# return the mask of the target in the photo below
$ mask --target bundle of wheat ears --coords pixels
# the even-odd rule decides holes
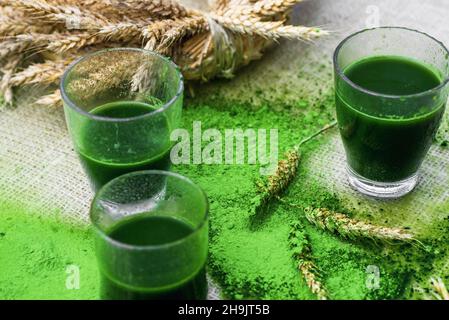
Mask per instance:
[[[6,103],[13,103],[13,88],[26,85],[46,85],[57,84],[66,66],[78,57],[94,50],[113,47],[143,47],[171,57],[181,68],[186,79],[191,80],[208,80],[216,76],[231,77],[237,69],[260,57],[264,49],[280,38],[310,40],[328,33],[320,28],[287,25],[288,15],[294,5],[303,0],[216,0],[207,12],[188,8],[173,0],[0,0],[0,95]],[[40,98],[37,102],[41,104],[59,104],[59,91],[54,93]]]

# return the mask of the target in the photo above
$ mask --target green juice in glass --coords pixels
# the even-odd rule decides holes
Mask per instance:
[[[170,156],[171,145],[169,141],[170,131],[169,125],[167,119],[162,115],[158,121],[151,121],[152,128],[143,130],[141,136],[136,136],[133,130],[134,136],[128,135],[124,129],[119,134],[111,129],[111,125],[104,125],[100,122],[89,122],[82,131],[82,141],[84,148],[83,152],[79,152],[81,162],[87,173],[93,186],[97,190],[102,186],[111,180],[121,175],[135,171],[148,170],[169,170],[171,165]],[[123,119],[141,116],[152,112],[160,106],[152,105],[140,102],[128,101],[122,101],[100,105],[89,112],[94,115],[116,119]],[[156,137],[161,137],[165,139],[166,149],[162,152],[152,152],[150,145],[147,157],[131,161],[127,160],[132,156],[133,149],[137,143],[144,144],[154,143],[151,141]],[[116,156],[118,152],[122,152],[123,161],[116,161],[112,162],[107,160],[111,150]],[[121,144],[115,143],[114,140],[115,135],[120,135],[117,139]]]
[[[107,234],[111,238],[121,243],[136,246],[155,246],[167,244],[180,240],[191,234],[194,230],[190,225],[182,221],[172,217],[156,216],[149,216],[144,214],[140,214],[135,217],[128,218],[112,227]],[[128,285],[121,284],[102,273],[102,298],[113,300],[129,300],[170,299],[183,300],[205,299],[207,295],[207,285],[205,265],[197,273],[186,279],[180,282],[172,284],[163,288],[135,288]],[[152,261],[139,261],[143,264],[147,263],[165,265],[168,261],[155,261],[153,258]]]
[[[345,102],[344,93],[336,92],[336,100],[337,116],[341,134],[346,151],[348,164],[353,171],[363,177],[377,182],[394,182],[404,180],[414,175],[419,168],[432,143],[435,134],[439,126],[445,107],[444,103],[428,113],[416,116],[392,117],[377,117],[362,112]],[[372,56],[351,64],[343,70],[346,77],[361,88],[380,94],[399,96],[411,95],[421,93],[439,86],[442,82],[441,76],[431,68],[417,61],[398,56]]]

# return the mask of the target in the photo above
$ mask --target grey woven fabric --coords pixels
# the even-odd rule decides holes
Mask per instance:
[[[75,223],[88,223],[88,208],[93,195],[68,137],[62,110],[33,106],[29,103],[37,92],[21,92],[17,108],[0,111],[0,190],[13,201],[34,202],[42,213],[59,208],[62,215]],[[369,8],[373,5],[379,9],[379,23],[386,25],[402,25],[427,31],[449,44],[449,25],[446,20],[449,13],[447,2],[442,0],[414,1],[403,0],[389,1],[316,0],[302,4],[294,14],[294,20],[307,25],[323,25],[337,32],[328,40],[318,41],[316,45],[297,43],[284,43],[253,68],[247,68],[240,77],[229,83],[207,85],[199,95],[206,95],[219,89],[230,97],[251,98],[256,91],[283,87],[285,98],[294,100],[298,92],[315,92],[322,87],[329,87],[332,82],[330,68],[318,80],[318,84],[311,85],[297,77],[298,73],[311,75],[318,74],[315,66],[326,57],[328,66],[333,49],[340,40],[351,32],[365,27],[369,21]],[[344,174],[344,154],[338,134],[335,129],[330,140],[309,161],[314,169],[310,178],[339,193],[347,202],[349,207],[356,207],[372,212],[391,212],[391,219],[401,225],[410,224],[419,231],[421,226],[441,218],[446,212],[441,212],[442,204],[449,202],[449,148],[433,147],[422,169],[423,179],[413,194],[405,199],[395,201],[393,206],[388,202],[369,199],[356,193],[349,187]],[[216,286],[211,285],[210,299],[218,298]],[[443,131],[449,127],[449,119],[446,115]],[[277,74],[277,81],[266,75]]]

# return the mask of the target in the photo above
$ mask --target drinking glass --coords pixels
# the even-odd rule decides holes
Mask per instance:
[[[63,100],[67,125],[76,150],[95,191],[113,178],[129,172],[151,169],[169,170],[171,164],[170,157],[171,146],[170,133],[180,125],[183,96],[183,79],[178,67],[168,59],[154,52],[132,48],[118,48],[99,51],[83,57],[72,64],[64,73],[60,87]]]
[[[350,185],[361,193],[380,198],[396,198],[411,192],[418,181],[420,168],[433,140],[440,123],[447,103],[449,74],[449,53],[443,44],[427,34],[406,28],[394,27],[381,27],[361,31],[351,35],[340,43],[335,52],[334,57],[336,104],[337,117],[341,136],[345,148],[347,161],[347,169]],[[371,57],[400,57],[420,64],[433,73],[439,80],[435,86],[427,90],[402,95],[381,93],[356,84],[346,75],[351,66]],[[405,75],[395,74],[399,79]]]
[[[90,218],[95,230],[95,247],[101,278],[101,298],[113,300],[142,299],[205,299],[207,295],[207,284],[205,267],[208,249],[208,201],[203,191],[189,179],[175,173],[164,171],[150,170],[126,174],[114,179],[102,187],[97,193],[90,210]]]

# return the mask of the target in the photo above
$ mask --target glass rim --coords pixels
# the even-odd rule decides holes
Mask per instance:
[[[155,250],[173,247],[189,239],[194,236],[208,223],[209,213],[209,202],[206,194],[203,189],[188,178],[182,175],[170,171],[158,170],[145,170],[141,171],[137,171],[122,175],[110,181],[100,188],[100,189],[96,194],[93,200],[90,208],[89,217],[92,224],[96,231],[107,241],[123,249],[141,251]],[[191,233],[180,239],[162,244],[156,245],[133,245],[122,242],[112,238],[101,228],[97,224],[92,217],[92,208],[94,203],[97,203],[98,198],[104,190],[121,179],[139,175],[155,175],[168,176],[185,182],[194,187],[205,201],[205,207],[203,217],[197,226],[193,229]]]
[[[109,48],[96,51],[85,55],[77,59],[71,63],[69,65],[65,70],[61,78],[59,86],[63,102],[72,109],[81,114],[94,120],[112,122],[127,122],[135,120],[142,119],[164,112],[178,100],[182,94],[184,89],[184,78],[178,65],[168,58],[156,52],[140,48],[124,47],[117,48]],[[124,118],[115,118],[95,115],[86,111],[79,107],[68,96],[65,89],[65,83],[70,71],[79,64],[90,58],[110,52],[114,52],[115,51],[121,51],[138,52],[146,55],[150,55],[162,60],[170,66],[176,73],[179,79],[178,87],[175,95],[167,102],[157,109],[145,114],[137,116]]]
[[[395,29],[399,30],[408,31],[419,34],[423,35],[434,41],[436,43],[441,46],[449,57],[449,51],[447,47],[443,43],[427,33],[414,29],[405,27],[393,26],[380,26],[382,27],[367,28],[356,32],[351,34],[341,41],[337,47],[334,52],[333,59],[334,67],[339,77],[340,77],[348,84],[353,88],[364,93],[375,97],[384,98],[394,99],[413,98],[418,98],[429,95],[433,94],[443,89],[449,82],[449,76],[446,76],[439,85],[433,88],[417,93],[405,95],[398,95],[384,94],[369,90],[358,85],[349,79],[344,73],[339,64],[337,60],[341,49],[348,41],[360,34],[370,31],[381,29]]]

